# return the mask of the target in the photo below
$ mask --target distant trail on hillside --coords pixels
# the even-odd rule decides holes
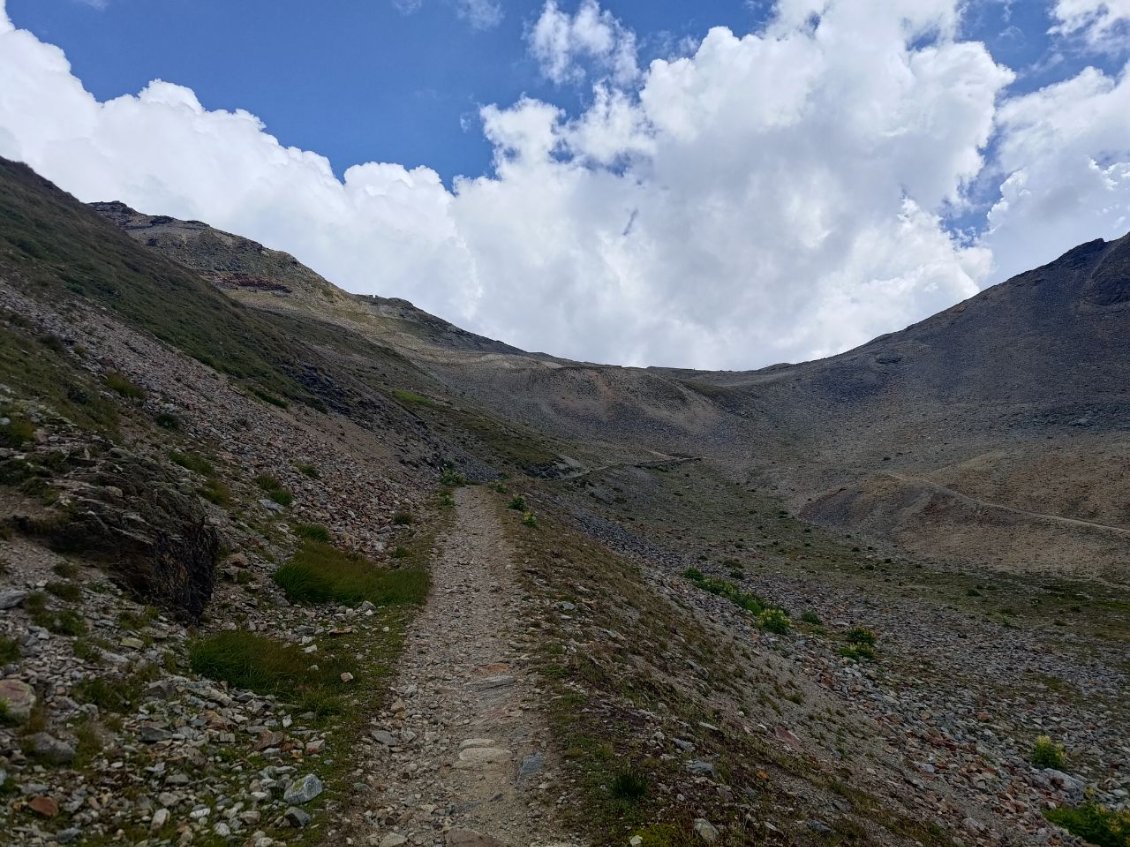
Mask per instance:
[[[1055,515],[1030,511],[977,498],[924,478],[887,472],[885,476],[899,481],[923,486],[937,492],[954,498],[972,507],[994,509],[1035,519],[1044,520],[1067,525],[1112,532],[1130,538],[1130,529]]]

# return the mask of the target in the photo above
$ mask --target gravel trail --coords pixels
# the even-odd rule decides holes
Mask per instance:
[[[386,781],[374,785],[367,813],[370,844],[387,847],[404,844],[455,847],[565,847],[573,843],[552,831],[552,796],[558,778],[548,743],[548,731],[538,710],[539,694],[524,670],[520,593],[515,582],[513,556],[487,492],[470,486],[456,492],[456,522],[440,542],[440,553],[433,566],[433,594],[409,633],[393,690],[395,701],[372,724],[375,766]]]

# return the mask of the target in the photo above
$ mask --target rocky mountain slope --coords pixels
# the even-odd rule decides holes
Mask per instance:
[[[1126,589],[1124,302],[1127,242],[1091,245],[898,334],[826,361],[725,374],[596,366],[527,353],[460,330],[401,301],[351,296],[279,252],[198,223],[144,215],[112,202],[87,209],[22,166],[0,163],[0,843],[464,845],[965,845],[1113,843],[1129,814],[1130,593]]]

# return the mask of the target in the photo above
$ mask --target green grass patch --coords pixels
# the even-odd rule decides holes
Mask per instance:
[[[722,579],[707,576],[696,568],[690,568],[683,572],[684,577],[688,579],[701,589],[724,598],[755,615],[759,615],[771,606],[762,598],[757,595],[743,591],[737,585]]]
[[[295,465],[295,469],[300,473],[308,478],[317,479],[321,476],[319,469],[312,464],[306,463],[299,463]]]
[[[182,467],[206,477],[211,477],[214,473],[214,468],[211,462],[202,456],[195,454],[176,451],[170,451],[169,456],[170,460]]]
[[[26,418],[8,415],[8,423],[0,424],[0,446],[18,449],[35,439],[36,425]]]
[[[1042,768],[1050,768],[1062,770],[1066,763],[1066,753],[1063,745],[1056,743],[1049,735],[1039,735],[1034,744],[1030,759],[1033,765]]]
[[[269,475],[260,475],[255,478],[255,482],[258,487],[264,491],[271,500],[283,506],[289,507],[293,502],[293,496],[281,483],[276,477]]]
[[[4,665],[12,663],[18,660],[21,654],[19,642],[13,637],[0,637],[0,665]]]
[[[295,534],[306,540],[327,543],[331,542],[331,534],[328,528],[319,524],[314,524],[300,523],[295,526]]]
[[[1130,811],[1114,811],[1095,803],[1088,803],[1078,807],[1063,806],[1045,811],[1045,816],[1048,820],[1090,843],[1102,847],[1130,847]]]
[[[81,590],[79,586],[73,582],[65,581],[53,581],[46,584],[45,589],[48,592],[65,601],[72,602],[77,602],[81,597]]]
[[[358,604],[366,600],[376,605],[419,604],[426,599],[430,582],[428,572],[422,568],[387,569],[379,567],[361,555],[348,553],[321,541],[306,541],[293,558],[275,572],[274,579],[291,602]]]
[[[76,684],[72,690],[73,697],[80,702],[95,704],[101,711],[119,714],[129,714],[136,710],[141,704],[146,684],[154,680],[157,674],[156,668],[131,674],[113,677],[101,676],[88,678]]]
[[[142,400],[146,397],[146,393],[144,389],[139,386],[122,373],[116,371],[112,371],[104,374],[104,382],[111,390],[128,399]]]
[[[220,480],[214,477],[208,479],[202,487],[198,490],[198,494],[206,500],[218,506],[225,507],[231,504],[232,498],[231,492],[227,485]]]
[[[333,714],[339,710],[338,700],[348,685],[339,678],[343,672],[355,673],[354,666],[323,652],[315,656],[304,653],[300,647],[254,633],[239,631],[225,631],[213,635],[195,639],[189,644],[189,663],[194,672],[259,694],[279,696],[289,701],[297,702],[300,708],[320,714]]]
[[[391,392],[392,396],[399,402],[410,407],[416,407],[435,408],[439,405],[433,400],[427,397],[412,391],[404,389],[393,389]]]

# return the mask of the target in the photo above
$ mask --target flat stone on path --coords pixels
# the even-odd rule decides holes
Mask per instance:
[[[502,843],[492,837],[483,835],[472,830],[462,829],[451,829],[446,836],[446,847],[502,847]]]
[[[511,758],[511,751],[502,748],[492,747],[470,747],[460,751],[459,760],[456,764],[456,768],[464,768],[506,761]]]

